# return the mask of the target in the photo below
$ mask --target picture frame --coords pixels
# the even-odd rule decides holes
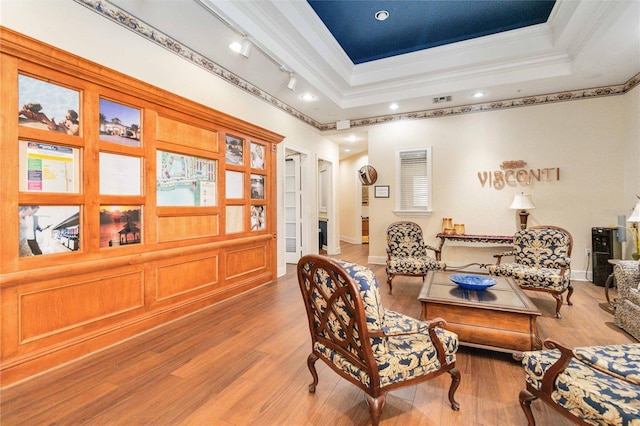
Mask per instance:
[[[377,198],[390,198],[389,187],[388,185],[382,185],[380,186],[374,186],[374,197]]]
[[[60,253],[74,252],[80,250],[80,207],[76,205],[19,205],[18,212],[20,226],[19,247],[19,258]]]
[[[18,125],[62,133],[74,136],[79,136],[81,131],[80,124],[80,92],[35,78],[20,74],[18,74],[18,101],[21,108],[18,112]]]
[[[100,98],[99,104],[100,108],[99,119],[99,130],[100,140],[128,146],[137,147],[141,147],[141,135],[142,131],[141,126],[142,119],[140,110]]]
[[[244,161],[243,152],[244,142],[242,139],[230,136],[226,136],[226,145],[225,158],[227,164],[236,165],[243,165]]]
[[[142,207],[139,205],[100,205],[100,247],[117,247],[141,243],[142,229]]]

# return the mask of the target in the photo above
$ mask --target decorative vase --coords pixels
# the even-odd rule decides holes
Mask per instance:
[[[454,231],[455,235],[461,235],[465,234],[465,225],[463,224],[455,224],[454,227]]]
[[[445,230],[449,229],[453,230],[454,228],[452,221],[452,218],[450,218],[444,217],[442,223],[442,232],[446,234]]]

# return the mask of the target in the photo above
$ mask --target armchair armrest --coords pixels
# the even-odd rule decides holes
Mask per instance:
[[[570,349],[556,341],[551,339],[546,339],[543,344],[547,349],[558,349],[561,354],[560,358],[547,370],[542,379],[541,390],[548,395],[551,395],[553,391],[557,377],[569,364],[574,355],[572,349]]]
[[[502,257],[511,256],[515,255],[513,250],[510,251],[504,252],[499,254],[495,254],[493,257],[497,259],[496,264],[496,265],[500,265],[500,264]]]
[[[433,246],[425,244],[425,248],[434,252],[435,257],[437,261],[441,261],[441,249],[433,247]]]
[[[442,328],[446,326],[446,321],[439,317],[428,320],[421,321],[408,317],[411,323],[409,328],[398,326],[394,326],[382,327],[382,329],[368,329],[369,338],[381,338],[399,336],[406,336],[418,334],[423,334],[428,331],[430,339],[436,350],[439,362],[444,365],[446,362],[446,352],[443,343],[438,337],[436,332],[436,328]],[[393,311],[387,310],[385,315],[388,315],[394,318],[405,317],[404,315],[397,313]]]

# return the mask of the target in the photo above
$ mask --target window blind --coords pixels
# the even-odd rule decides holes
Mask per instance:
[[[400,210],[427,210],[429,202],[428,197],[428,175],[427,150],[415,150],[413,151],[404,151],[399,153],[400,169]]]

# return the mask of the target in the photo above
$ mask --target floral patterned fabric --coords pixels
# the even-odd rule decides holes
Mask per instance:
[[[370,337],[370,343],[376,364],[377,364],[381,387],[400,381],[427,374],[440,368],[435,348],[427,331],[428,323],[386,309],[381,305],[378,281],[370,268],[347,262],[339,262],[358,285],[364,305],[367,326],[370,331],[384,331],[386,337]],[[337,367],[365,385],[369,386],[371,379],[360,367],[327,345],[316,341],[314,349],[324,356]],[[441,329],[437,329],[438,338],[443,342],[447,353],[446,360],[448,364],[454,362],[458,346],[457,334]],[[343,324],[353,323],[353,319],[349,317],[348,310],[338,309],[334,312],[339,313],[336,318],[332,318],[329,333],[345,333],[339,330]],[[329,274],[322,273],[321,279],[327,292],[334,285]],[[357,356],[358,348],[349,348],[353,354]],[[352,302],[340,299],[338,304]]]
[[[387,274],[416,275],[426,275],[429,270],[444,270],[446,266],[444,262],[439,261],[427,254],[427,249],[433,249],[425,244],[421,227],[414,222],[397,222],[390,225],[387,230]]]
[[[640,262],[636,261],[619,261],[614,268],[614,272],[619,296],[616,302],[614,321],[616,325],[623,329],[637,339],[640,340]]]
[[[514,247],[512,251],[503,255],[514,255],[514,263],[502,263],[498,265],[490,265],[489,270],[490,275],[512,277],[522,288],[551,290],[557,292],[564,292],[570,284],[570,256],[572,242],[569,234],[558,229],[552,228],[531,228],[516,232],[514,236]],[[563,275],[562,267],[566,268]]]
[[[619,378],[626,380],[636,385],[640,386],[640,344],[622,344],[618,345],[581,347],[573,349],[575,358],[595,368]]]
[[[640,426],[640,387],[637,383],[640,354],[640,345],[633,345],[616,345],[578,348],[574,349],[574,354],[579,354],[577,359],[573,357],[566,369],[558,375],[551,397],[554,402],[590,425]],[[522,362],[526,375],[527,383],[540,391],[544,373],[560,358],[560,350],[552,350],[524,352]],[[594,368],[586,363],[587,360],[599,368]],[[621,380],[621,376],[633,381]],[[609,365],[614,370],[608,370]]]

